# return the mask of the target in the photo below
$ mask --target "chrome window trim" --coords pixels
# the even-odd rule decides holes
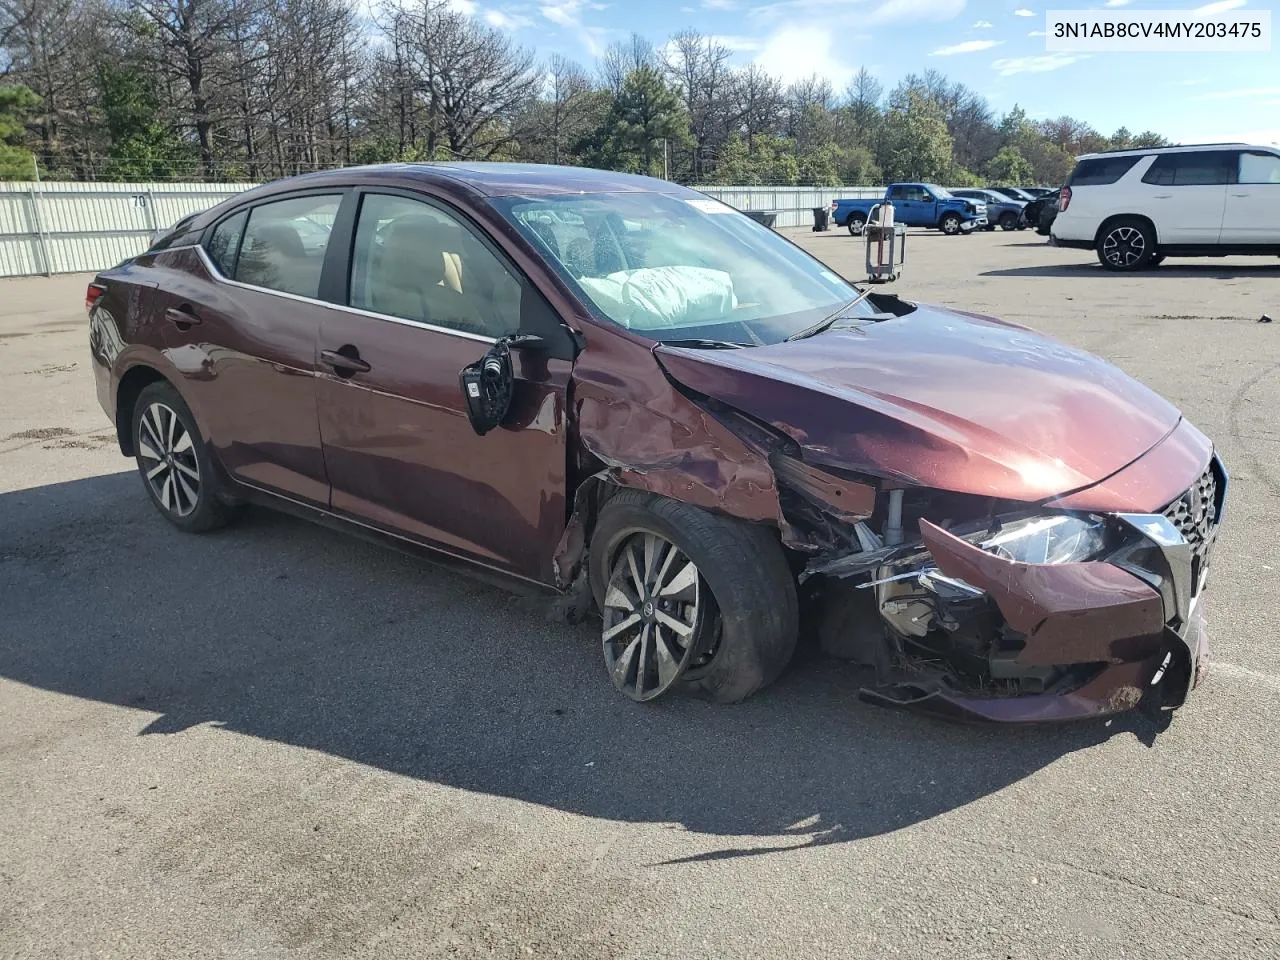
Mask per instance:
[[[486,344],[496,343],[496,338],[380,313],[364,309],[246,283],[223,276],[200,243],[165,248],[156,255],[184,250],[194,249],[205,267],[215,281],[227,285],[280,297],[286,299],[425,330],[449,335]]]

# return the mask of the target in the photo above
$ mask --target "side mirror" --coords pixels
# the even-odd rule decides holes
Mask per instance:
[[[481,358],[460,371],[460,384],[469,420],[476,433],[482,436],[501,424],[508,414],[514,390],[514,377],[511,355],[511,349],[536,349],[545,345],[543,338],[533,335],[515,335],[498,339]]]

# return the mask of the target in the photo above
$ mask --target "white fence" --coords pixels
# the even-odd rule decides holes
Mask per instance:
[[[180,183],[0,182],[0,277],[102,270],[145,250],[154,231],[211,206],[252,186],[248,184]]]
[[[813,207],[828,207],[834,199],[878,199],[884,196],[885,187],[839,187],[833,188],[746,186],[699,186],[694,188],[740,210],[774,212],[778,214],[774,226],[780,228],[812,226],[813,222]]]
[[[111,266],[146,249],[152,233],[254,186],[235,183],[158,183],[0,182],[0,277],[96,271]],[[828,206],[835,197],[880,197],[883,187],[812,188],[808,187],[708,186],[696,188],[741,210],[775,212],[777,228],[811,226],[813,207]]]

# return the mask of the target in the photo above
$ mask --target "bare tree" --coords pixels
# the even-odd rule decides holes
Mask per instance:
[[[567,141],[581,136],[580,122],[590,107],[589,98],[592,88],[589,76],[579,64],[558,54],[552,57],[547,69],[547,89],[550,96],[550,117],[551,159],[553,163],[561,163]]]
[[[485,25],[441,2],[429,0],[410,16],[413,28],[411,37],[419,90],[428,98],[432,124],[432,149],[438,141],[454,155],[489,158],[516,139],[509,122],[521,107],[537,96],[542,80],[532,52],[515,44],[505,32]]]
[[[755,138],[762,134],[775,131],[779,126],[784,96],[781,82],[757,64],[753,63],[738,71],[733,77],[731,93],[732,111],[732,123],[746,135],[749,154],[753,152]]]
[[[184,83],[200,155],[208,176],[212,178],[215,167],[214,138],[218,117],[218,83],[210,70],[218,54],[227,48],[234,8],[230,0],[132,0],[133,5],[158,29],[166,73]]]
[[[703,179],[709,168],[712,159],[728,136],[731,112],[730,98],[733,75],[729,63],[732,53],[724,45],[693,30],[685,30],[674,35],[668,45],[664,66],[688,114],[693,141],[690,172],[695,181]]]
[[[657,67],[657,56],[652,43],[641,35],[633,32],[626,41],[616,41],[608,46],[599,59],[598,68],[603,83],[615,98],[620,94],[627,76],[634,71],[649,67]]]

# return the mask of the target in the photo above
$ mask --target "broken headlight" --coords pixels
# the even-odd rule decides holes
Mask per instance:
[[[1108,527],[1103,519],[1089,516],[1054,515],[1028,518],[1004,525],[1000,532],[981,543],[982,548],[1007,560],[1029,564],[1053,564],[1086,561],[1093,559],[1105,551],[1109,544]]]

